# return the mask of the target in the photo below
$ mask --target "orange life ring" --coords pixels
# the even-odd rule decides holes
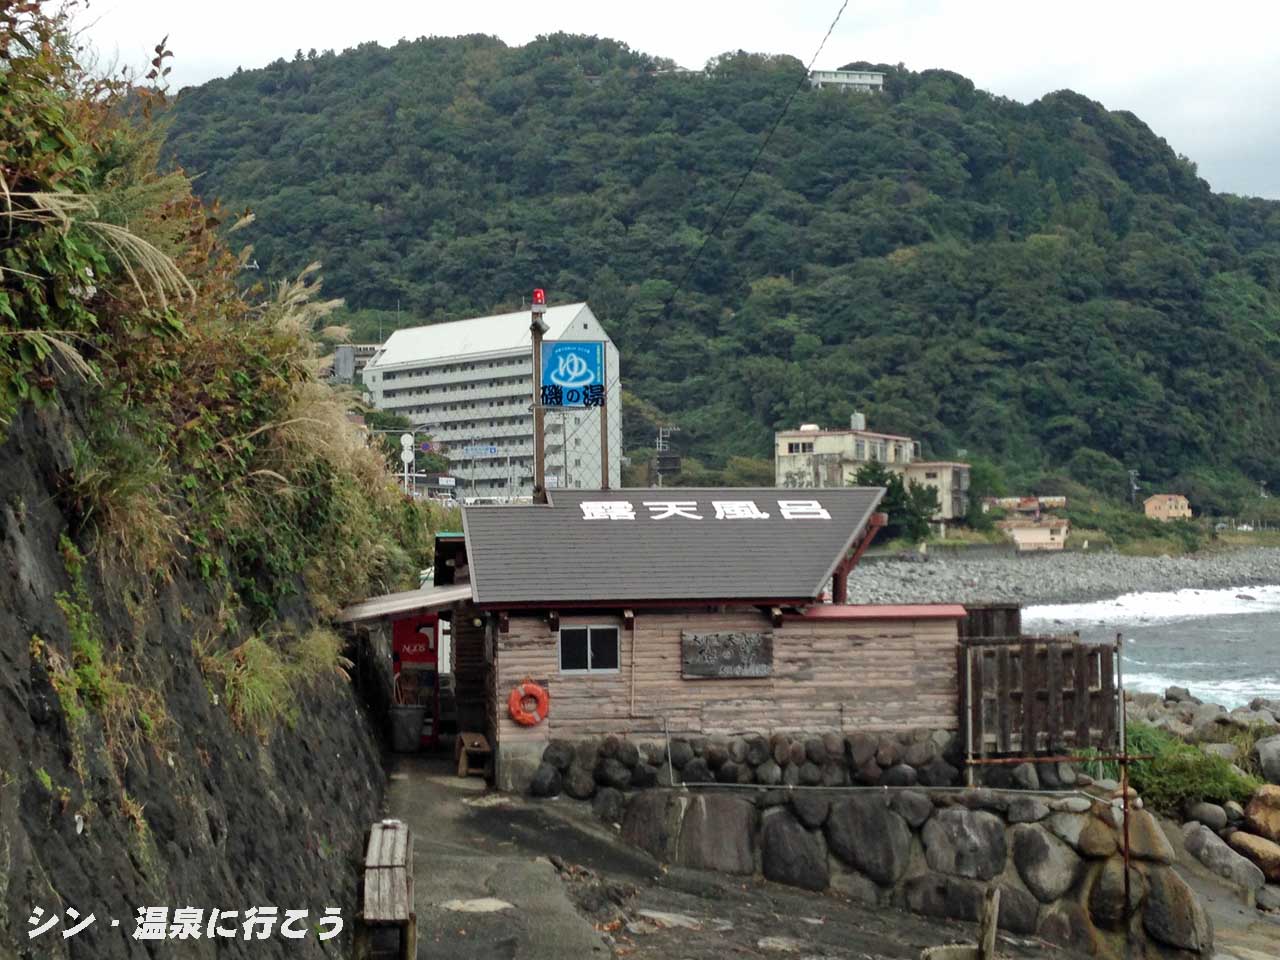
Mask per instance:
[[[509,714],[512,720],[521,726],[535,726],[547,717],[549,710],[549,694],[544,688],[529,678],[514,687],[509,696],[507,703]],[[533,701],[531,708],[528,701]]]

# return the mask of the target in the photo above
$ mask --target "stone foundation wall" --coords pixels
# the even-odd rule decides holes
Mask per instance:
[[[765,786],[929,785],[946,786],[959,784],[963,747],[955,731],[920,729],[897,733],[746,734],[730,737],[671,738],[669,752],[666,741],[631,741],[616,736],[575,742],[553,741],[542,751],[541,763],[533,772],[528,788],[536,796],[551,796],[563,792],[577,799],[589,799],[599,787],[630,789],[671,786],[682,783],[758,784]]]
[[[1204,958],[1213,956],[1212,924],[1197,898],[1173,869],[1174,851],[1154,818],[1144,810],[1131,811],[1130,899],[1125,903],[1120,809],[1111,802],[1074,795],[1051,800],[984,789],[930,793],[919,789],[883,791],[761,790],[740,792],[707,788],[703,791],[647,790],[626,798],[616,789],[599,791],[597,813],[619,817],[623,838],[665,863],[764,878],[816,891],[831,889],[870,905],[893,906],[936,917],[976,921],[985,885],[1001,887],[1001,927],[1014,934],[1031,935],[1117,960],[1126,955],[1126,937],[1135,957]],[[599,810],[607,797],[618,809]]]
[[[571,742],[558,740],[508,756],[499,764],[501,789],[530,792],[536,796],[553,796],[564,793],[576,799],[590,799],[600,788],[635,789],[704,783],[774,786],[843,786],[944,787],[962,783],[963,735],[954,731],[920,728],[898,732],[783,734],[746,734],[729,737],[671,738],[669,751],[665,740],[630,740],[616,736]],[[983,769],[980,782],[997,788],[1054,789],[1076,785],[1078,775],[1068,764],[1042,765],[1025,764],[1015,767],[994,766]]]

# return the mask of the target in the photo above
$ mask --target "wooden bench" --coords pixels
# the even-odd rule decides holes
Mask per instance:
[[[416,913],[414,909],[413,855],[412,835],[408,826],[400,820],[384,820],[373,825],[369,832],[364,863],[361,913],[355,926],[354,939],[356,960],[362,960],[386,954],[377,950],[380,930],[395,930],[399,936],[398,949],[390,955],[403,960],[417,960]]]
[[[487,777],[491,774],[492,750],[484,734],[469,732],[460,732],[455,739],[455,757],[457,764],[457,776],[462,777],[477,775]]]

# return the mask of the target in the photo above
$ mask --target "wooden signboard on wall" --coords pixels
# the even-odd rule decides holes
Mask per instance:
[[[688,679],[766,677],[771,675],[773,662],[772,634],[759,632],[736,632],[702,633],[682,631],[682,676]]]

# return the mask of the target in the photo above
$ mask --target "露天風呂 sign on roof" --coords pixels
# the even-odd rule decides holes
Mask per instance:
[[[884,493],[881,488],[794,490],[767,488],[663,489],[624,491],[552,491],[549,504],[468,507],[464,511],[467,553],[476,601],[482,604],[544,604],[610,601],[813,599],[820,594],[836,565],[863,534]]]

